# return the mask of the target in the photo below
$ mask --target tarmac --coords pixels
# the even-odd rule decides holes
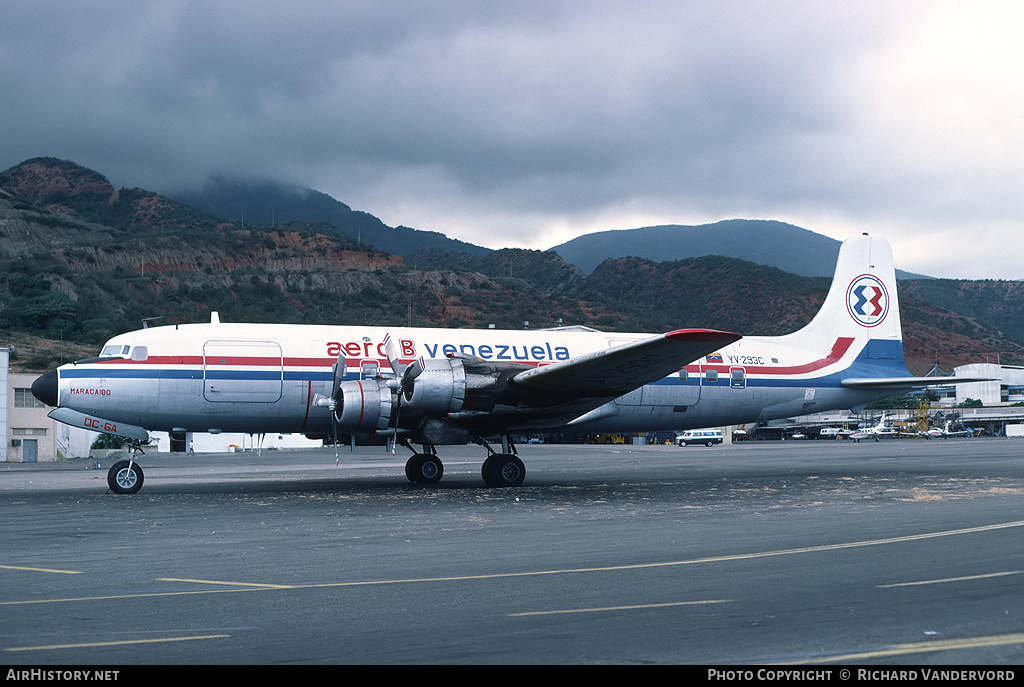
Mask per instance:
[[[446,475],[436,486],[412,485],[404,476],[405,456],[370,447],[336,453],[331,449],[253,453],[143,456],[146,483],[137,495],[109,494],[105,470],[87,462],[0,464],[0,649],[8,664],[101,666],[299,664],[682,664],[708,666],[792,664],[814,667],[845,665],[1019,665],[1024,659],[1024,611],[1019,603],[1024,571],[1024,440],[988,438],[937,440],[755,442],[715,447],[535,445],[519,447],[528,472],[523,487],[489,490],[480,478],[480,447],[440,447]]]

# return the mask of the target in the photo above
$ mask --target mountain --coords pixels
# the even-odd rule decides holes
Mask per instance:
[[[827,277],[804,277],[740,259],[707,256],[667,262],[631,257],[609,258],[587,275],[552,252],[506,249],[475,254],[434,245],[399,256],[373,248],[328,223],[310,220],[274,221],[261,225],[231,221],[142,189],[116,189],[101,174],[67,161],[37,157],[0,173],[0,345],[14,346],[13,366],[41,370],[96,347],[112,335],[139,328],[143,319],[156,317],[158,324],[207,321],[211,310],[219,311],[223,321],[520,328],[575,324],[616,331],[665,331],[682,327],[709,327],[751,334],[779,334],[799,328],[817,312],[830,281]],[[1003,363],[1024,362],[1024,284],[1017,282],[956,282],[921,280],[901,283],[906,355],[913,371],[923,375],[937,360],[944,368],[1001,357]]]
[[[415,269],[439,269],[476,272],[497,279],[518,280],[549,293],[565,293],[573,291],[583,283],[585,276],[581,270],[567,263],[555,253],[523,249],[498,249],[481,256],[439,248],[427,248],[405,255],[405,264]]]
[[[591,324],[608,313],[604,305],[587,303],[575,296],[550,294],[532,285],[558,272],[529,264],[555,262],[572,274],[579,273],[555,256],[537,251],[512,252],[516,277],[491,278],[474,271],[406,267],[402,257],[380,251],[323,222],[299,221],[269,225],[240,225],[141,189],[115,189],[103,175],[67,161],[37,157],[0,173],[0,345],[15,345],[15,366],[31,361],[36,370],[58,363],[59,350],[72,351],[71,343],[98,345],[114,334],[139,328],[144,318],[157,318],[157,324],[204,321],[217,309],[224,321],[317,323],[520,328],[526,320],[536,326],[551,326],[560,320],[568,324]],[[498,261],[495,272],[509,273]],[[69,345],[46,344],[44,338]]]
[[[420,250],[436,247],[477,256],[488,254],[491,249],[449,238],[439,232],[418,230],[402,226],[390,227],[371,214],[355,210],[326,194],[304,187],[269,181],[244,180],[213,177],[201,189],[194,191],[183,191],[173,194],[174,200],[225,219],[248,225],[275,225],[295,221],[328,223],[349,237],[394,255],[405,255]]]
[[[915,301],[944,309],[970,319],[998,329],[1004,335],[1015,340],[1024,342],[1024,281],[992,280],[925,279],[908,281],[900,283],[900,295],[911,298]],[[950,321],[940,322],[939,326],[952,331],[958,330],[969,334],[973,333],[970,328],[964,329],[963,324]]]
[[[770,220],[731,219],[698,226],[666,225],[633,229],[605,231],[585,235],[549,249],[589,274],[606,258],[638,257],[661,261],[713,255],[727,256],[774,267],[798,275],[831,277],[835,267],[841,242],[787,223]],[[896,270],[899,279],[924,277]]]

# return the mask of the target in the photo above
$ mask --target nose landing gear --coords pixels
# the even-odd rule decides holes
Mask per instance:
[[[110,491],[117,494],[134,494],[140,490],[144,481],[144,474],[140,465],[134,461],[137,454],[143,453],[139,445],[131,445],[132,450],[129,459],[117,462],[108,471],[107,480]]]

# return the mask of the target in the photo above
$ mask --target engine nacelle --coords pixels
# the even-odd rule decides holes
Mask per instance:
[[[344,432],[371,432],[388,428],[390,423],[396,398],[387,381],[382,379],[364,379],[364,380],[341,382],[339,389],[335,411],[338,422],[338,430]]]
[[[404,382],[404,406],[426,415],[442,415],[462,410],[466,395],[466,374],[463,360],[456,358],[425,359],[422,364],[422,371],[412,379]]]

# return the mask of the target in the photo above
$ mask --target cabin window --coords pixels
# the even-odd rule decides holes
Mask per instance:
[[[379,374],[379,366],[377,362],[373,361],[364,361],[361,365],[361,379],[371,379],[376,378]]]
[[[715,369],[708,369],[705,374],[705,378],[707,382],[718,382],[718,371]]]
[[[688,371],[684,368],[680,369],[678,374],[680,380],[684,381],[684,382],[688,380],[689,374],[688,376]]]
[[[131,352],[131,360],[140,362],[148,360],[148,347],[144,346],[136,346]]]

